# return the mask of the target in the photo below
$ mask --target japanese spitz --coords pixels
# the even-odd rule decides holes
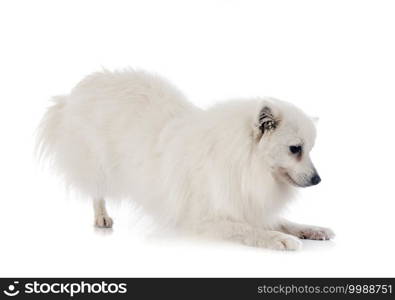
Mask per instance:
[[[253,246],[293,250],[302,247],[299,238],[322,240],[331,239],[334,234],[330,229],[293,223],[280,217],[280,213],[292,197],[295,188],[317,185],[321,180],[309,157],[309,153],[313,147],[316,133],[312,120],[299,109],[289,103],[270,98],[252,99],[241,99],[220,104],[206,110],[201,109],[188,102],[181,92],[165,80],[155,75],[140,71],[127,70],[116,72],[105,71],[92,74],[80,82],[68,95],[55,97],[55,104],[49,108],[40,125],[38,143],[41,154],[48,157],[67,184],[92,198],[94,204],[95,224],[99,227],[111,227],[114,223],[106,211],[105,198],[131,198],[162,224],[173,225],[189,232],[208,233],[217,237],[234,240]]]

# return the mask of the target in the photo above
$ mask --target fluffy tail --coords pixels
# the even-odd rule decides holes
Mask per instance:
[[[51,106],[50,106],[42,119],[37,130],[36,142],[35,151],[36,156],[41,163],[43,159],[51,158],[51,154],[55,153],[55,149],[60,132],[58,130],[62,121],[63,115],[63,111],[67,100],[67,96],[56,96],[51,100],[55,103]]]

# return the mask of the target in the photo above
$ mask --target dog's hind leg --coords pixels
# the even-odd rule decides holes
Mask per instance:
[[[302,239],[321,240],[328,240],[332,239],[335,235],[331,229],[322,227],[307,225],[300,224],[291,222],[284,219],[280,221],[278,230],[279,230],[285,233],[290,234]]]
[[[105,200],[102,198],[95,198],[93,201],[94,208],[94,212],[95,226],[101,228],[111,228],[113,224],[113,220],[112,219],[108,214],[105,205]]]

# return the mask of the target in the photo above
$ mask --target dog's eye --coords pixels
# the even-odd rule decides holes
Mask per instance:
[[[292,154],[297,154],[301,153],[302,149],[302,147],[300,146],[290,146],[289,149]]]

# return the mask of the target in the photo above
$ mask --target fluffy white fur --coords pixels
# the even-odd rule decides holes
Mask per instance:
[[[295,224],[280,218],[281,211],[291,198],[296,186],[308,186],[316,172],[309,158],[309,153],[314,144],[315,128],[312,121],[299,109],[288,103],[270,98],[230,101],[205,110],[198,108],[187,101],[181,92],[164,79],[145,72],[128,70],[120,72],[105,71],[92,74],[80,82],[69,95],[54,97],[55,104],[49,108],[40,126],[38,145],[43,155],[50,158],[66,183],[92,198],[94,202],[96,226],[111,227],[113,222],[107,213],[104,198],[132,198],[158,221],[191,231],[208,232],[227,239],[237,240],[249,245],[280,249],[297,249],[302,245],[298,238],[329,239],[334,235],[329,229]],[[291,154],[289,146],[302,146],[302,153]]]

